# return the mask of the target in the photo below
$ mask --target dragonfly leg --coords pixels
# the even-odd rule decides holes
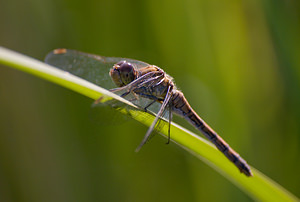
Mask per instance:
[[[152,95],[141,93],[139,93],[137,94],[148,99],[150,99],[156,101],[160,101],[162,100],[157,97]],[[148,108],[150,106],[149,104]]]
[[[151,101],[148,105],[144,107],[144,111],[147,112],[147,108],[148,108],[157,101],[160,101],[160,99],[155,96],[147,94],[141,93],[139,93],[137,94],[148,99],[152,100],[154,101]]]
[[[167,93],[159,110],[154,120],[148,130],[139,146],[136,148],[136,152],[138,152],[141,148],[147,141],[156,124],[161,117],[161,116],[165,110],[165,108],[168,104],[172,95],[172,91],[173,87],[174,86],[170,85],[168,87]]]
[[[138,95],[134,92],[132,92],[132,93],[135,98],[135,100],[139,100],[139,99]]]
[[[94,101],[94,105],[96,105],[101,102],[101,101],[104,97],[105,96],[101,96],[101,97]]]
[[[173,103],[169,102],[169,120],[168,135],[168,139],[166,143],[167,144],[171,143],[170,142],[170,130],[172,118],[172,104]]]
[[[153,100],[153,101],[149,103],[145,108],[144,106],[144,111],[147,112],[147,108],[149,107],[157,101],[155,100]]]
[[[123,97],[127,96],[130,92],[129,91],[124,93],[120,96]]]

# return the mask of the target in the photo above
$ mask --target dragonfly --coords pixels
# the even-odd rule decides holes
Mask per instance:
[[[139,151],[148,140],[157,123],[162,117],[167,110],[169,114],[169,142],[170,136],[170,125],[173,113],[185,119],[198,130],[215,145],[217,149],[223,153],[239,170],[242,173],[249,177],[253,176],[250,167],[244,159],[235,151],[194,111],[183,94],[176,86],[172,77],[167,74],[164,70],[156,66],[140,61],[132,59],[117,57],[108,57],[96,55],[68,49],[55,49],[46,56],[45,62],[49,64],[57,67],[73,74],[105,88],[115,93],[122,92],[121,97],[126,98],[130,93],[136,100],[140,97],[145,98],[150,101],[144,108],[145,112],[153,103],[159,103],[160,107],[155,118],[136,151]],[[102,98],[101,96],[95,103],[99,102]]]

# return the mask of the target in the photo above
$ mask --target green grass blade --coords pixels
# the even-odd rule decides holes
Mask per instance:
[[[254,199],[256,200],[269,201],[299,201],[299,199],[275,182],[252,167],[253,177],[247,177],[239,173],[236,167],[230,162],[211,144],[197,135],[173,123],[171,127],[172,135],[172,141],[209,165]],[[2,47],[0,47],[0,63],[29,73],[65,87],[91,98],[91,99],[95,100],[101,96],[109,97],[133,106],[132,104],[124,99],[112,93],[105,89],[95,85],[87,81],[67,73],[61,70],[29,57],[20,54]],[[135,110],[130,113],[137,113],[139,116],[134,116],[136,120],[149,127],[154,119],[154,116],[150,114]],[[162,128],[161,132],[165,137],[168,132],[167,124],[164,125],[166,126]]]

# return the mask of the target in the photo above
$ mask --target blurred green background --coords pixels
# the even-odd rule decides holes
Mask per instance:
[[[252,165],[299,197],[300,191],[300,8],[299,0],[263,0],[229,1],[213,0],[129,0],[125,1],[117,0],[104,1],[94,0],[12,0],[8,1],[0,0],[0,45],[41,60],[51,50],[57,48],[69,48],[102,55],[134,58],[158,65],[175,78],[177,85],[185,94],[190,103],[203,119],[207,121],[222,137]],[[92,100],[34,76],[7,67],[1,66],[0,71],[0,201],[253,201],[249,196],[205,164],[173,144],[165,145],[166,140],[157,135],[138,153],[133,152],[146,132],[146,127],[134,121],[118,125],[95,124],[89,117]],[[183,126],[192,129],[184,120],[176,119]]]

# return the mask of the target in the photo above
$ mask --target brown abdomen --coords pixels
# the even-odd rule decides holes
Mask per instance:
[[[203,121],[191,107],[184,96],[182,92],[176,90],[173,95],[171,100],[172,108],[173,112],[180,116],[184,117],[187,121],[204,134],[222,153],[232,162],[236,165],[239,170],[247,176],[252,176],[252,174],[249,166],[244,159],[241,158],[238,153],[233,150],[220,136]]]

